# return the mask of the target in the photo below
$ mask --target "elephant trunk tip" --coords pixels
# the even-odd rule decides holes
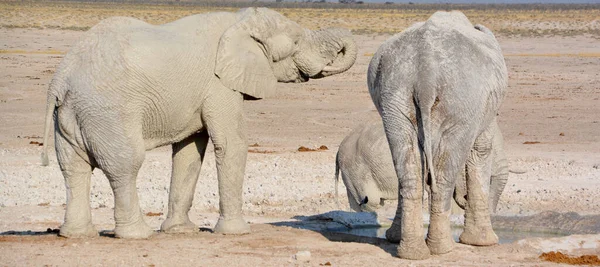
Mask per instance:
[[[44,152],[42,152],[41,157],[41,165],[43,166],[47,166],[49,165],[49,161],[47,152],[44,149]]]

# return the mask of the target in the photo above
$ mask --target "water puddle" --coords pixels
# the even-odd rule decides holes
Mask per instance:
[[[383,218],[378,219],[378,216],[374,213],[360,213],[341,211],[332,211],[326,213],[310,216],[298,216],[294,218],[299,221],[291,222],[283,222],[279,224],[293,227],[303,229],[313,230],[325,234],[341,234],[347,238],[353,239],[376,238],[385,239],[385,233],[389,228],[391,224],[391,219]],[[533,224],[527,223],[530,219],[526,217],[519,218],[507,217],[509,219],[497,219],[494,225],[496,235],[499,237],[499,244],[510,243],[519,240],[529,238],[549,238],[566,236],[568,232],[564,231],[557,231],[557,228],[551,227],[540,227],[540,220],[532,220]],[[452,233],[454,240],[458,242],[459,237],[463,230],[462,223],[459,217],[452,217],[451,220],[453,226]],[[428,215],[424,221],[423,236],[427,234]],[[340,235],[341,241],[346,240]],[[546,223],[551,219],[545,219]],[[539,232],[534,230],[539,228]],[[515,226],[523,226],[520,228]]]
[[[331,232],[350,234],[355,236],[374,237],[385,239],[385,233],[389,228],[389,226],[367,226],[354,228],[350,228],[343,226],[339,227],[329,227],[326,231]],[[565,235],[561,234],[551,233],[529,232],[516,231],[501,229],[496,229],[495,232],[499,239],[499,244],[511,243],[515,241],[527,238],[534,238],[538,237],[543,238],[560,237]],[[459,236],[463,231],[463,227],[452,227],[452,235],[455,241],[458,242]],[[424,228],[424,237],[428,231],[426,225]]]

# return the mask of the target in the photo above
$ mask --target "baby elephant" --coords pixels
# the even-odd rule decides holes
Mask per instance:
[[[335,186],[337,203],[338,195],[339,171],[347,190],[347,194],[350,206],[353,210],[358,211],[372,212],[383,206],[385,200],[398,200],[398,179],[394,167],[390,150],[381,120],[360,126],[354,130],[341,142],[336,159]],[[481,181],[484,189],[489,195],[489,212],[494,212],[501,194],[508,179],[508,164],[503,149],[503,138],[495,118],[492,123],[492,166],[491,175],[487,181]],[[454,199],[459,206],[464,209],[466,204],[466,168],[457,181],[454,193]]]

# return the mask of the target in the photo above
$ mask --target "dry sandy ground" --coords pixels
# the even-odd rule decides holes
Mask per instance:
[[[531,266],[554,265],[538,260],[540,252],[561,249],[574,255],[600,253],[600,234],[553,239],[531,239],[517,243],[481,248],[457,244],[453,253],[411,263],[395,258],[395,246],[377,238],[356,238],[321,233],[284,226],[281,222],[294,221],[293,216],[318,214],[337,209],[333,199],[333,179],[335,151],[343,138],[353,127],[378,117],[367,92],[365,74],[370,57],[388,36],[355,36],[360,47],[357,63],[347,73],[322,80],[315,80],[302,84],[280,84],[278,96],[245,104],[249,143],[259,145],[250,149],[244,191],[244,211],[252,225],[253,234],[241,236],[216,235],[205,231],[185,236],[159,234],[148,240],[118,240],[105,233],[102,237],[86,240],[63,239],[44,231],[60,227],[65,199],[64,183],[54,156],[49,167],[40,167],[39,155],[41,147],[29,142],[41,142],[47,86],[63,55],[83,32],[29,29],[0,29],[0,265],[219,265],[305,265],[368,266],[390,264],[479,266],[484,265],[509,266]],[[498,36],[505,53],[510,77],[510,88],[500,112],[500,121],[512,170],[507,187],[499,205],[498,216],[530,215],[545,211],[574,212],[584,215],[600,215],[600,41],[592,36],[523,38]],[[138,188],[144,212],[166,213],[170,167],[170,148],[160,148],[148,153],[138,179]],[[200,227],[214,227],[218,203],[214,159],[210,149],[198,185],[191,216]],[[92,202],[94,221],[99,230],[112,230],[112,194],[102,171],[96,170],[93,177]],[[597,216],[587,218],[585,233],[599,233],[600,223]],[[330,150],[317,152],[297,152],[299,146],[315,148],[325,144]],[[292,258],[299,251],[311,251],[310,262]],[[160,215],[146,218],[157,230],[164,217]],[[523,228],[536,229],[536,224],[549,224],[530,219]]]

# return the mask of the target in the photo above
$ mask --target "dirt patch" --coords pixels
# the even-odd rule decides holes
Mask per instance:
[[[33,136],[17,136],[17,138],[30,139],[41,139],[42,137],[35,135],[31,135]]]
[[[577,257],[571,257],[560,252],[551,251],[551,252],[541,254],[539,258],[543,260],[558,263],[563,263],[575,265],[583,265],[600,266],[600,260],[597,255],[584,255]]]
[[[148,212],[147,211],[146,216],[152,217],[155,216],[160,216],[164,214],[161,212]]]
[[[249,145],[250,148],[254,148],[256,149],[248,149],[248,153],[266,154],[272,154],[277,153],[277,151],[271,150],[261,150],[255,148],[260,147],[261,146],[257,143],[256,143]]]
[[[304,146],[300,146],[298,149],[299,152],[308,152],[321,151],[325,151],[329,150],[327,146],[323,145],[319,146],[321,147],[315,148],[308,148]]]
[[[540,144],[540,142],[538,141],[526,141],[524,142],[522,143],[527,145],[530,144]]]
[[[298,149],[299,152],[305,152],[318,151],[318,149],[314,149],[305,147],[304,146],[300,146]]]
[[[261,150],[255,149],[251,149],[247,151],[249,152],[247,153],[251,153],[266,154],[273,154],[278,152],[271,150]]]

